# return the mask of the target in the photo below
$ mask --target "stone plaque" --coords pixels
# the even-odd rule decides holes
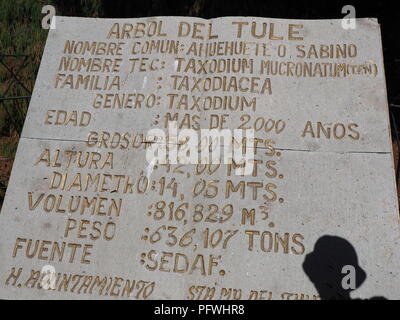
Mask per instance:
[[[380,30],[376,19],[357,19],[355,29],[343,30],[341,20],[314,21],[234,17],[207,20],[183,17],[157,17],[138,19],[97,19],[57,17],[55,30],[50,30],[0,218],[0,298],[59,299],[230,299],[279,300],[377,297],[400,298],[399,214],[393,165]],[[201,147],[203,128],[232,136],[217,141],[253,155],[249,172],[235,161],[204,161]],[[195,133],[200,137],[196,143],[186,143],[180,138]],[[201,154],[200,161],[184,162],[185,155],[192,160]],[[160,161],[164,150],[170,161]],[[246,134],[240,139],[235,134],[242,131]]]

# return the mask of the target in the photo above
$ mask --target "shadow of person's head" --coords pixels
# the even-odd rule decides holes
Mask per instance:
[[[353,246],[346,240],[342,238],[334,236],[323,236],[315,243],[314,251],[307,255],[303,264],[303,268],[308,277],[314,285],[318,292],[322,300],[351,300],[350,294],[354,289],[359,288],[366,278],[366,273],[358,264],[357,254]],[[354,287],[343,286],[343,280],[346,275],[343,271],[345,266],[351,266],[355,272]]]

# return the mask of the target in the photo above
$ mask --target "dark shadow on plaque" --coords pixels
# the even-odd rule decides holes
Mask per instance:
[[[303,270],[314,285],[322,300],[352,300],[350,295],[352,291],[360,287],[367,278],[366,273],[358,264],[358,259],[356,251],[350,242],[342,238],[334,236],[322,236],[316,243],[313,251],[307,255],[303,264]],[[342,284],[343,278],[347,275],[342,272],[344,266],[353,266],[355,269],[355,289],[345,289]],[[369,300],[385,300],[385,297],[374,297]]]

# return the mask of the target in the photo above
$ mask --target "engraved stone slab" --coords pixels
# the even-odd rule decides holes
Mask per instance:
[[[343,30],[340,20],[314,21],[233,17],[208,20],[182,17],[160,17],[137,19],[97,19],[57,17],[56,29],[49,34],[0,218],[0,298],[63,299],[311,299],[326,298],[309,266],[320,251],[319,243],[326,236],[340,237],[354,249],[349,260],[344,253],[336,260],[335,253],[346,252],[344,247],[324,248],[335,262],[356,266],[357,288],[351,297],[369,298],[373,296],[400,298],[399,213],[396,194],[379,23],[374,19],[357,19],[356,30]],[[191,129],[200,134],[200,129],[245,130],[253,129],[256,139],[248,143],[255,156],[254,165],[250,175],[236,175],[234,164],[150,164],[145,156],[153,145],[146,137],[151,128],[168,132],[170,123],[176,121],[179,130]]]

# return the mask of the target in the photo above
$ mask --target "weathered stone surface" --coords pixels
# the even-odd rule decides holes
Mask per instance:
[[[358,19],[356,30],[343,30],[339,20],[313,21],[231,17],[210,20],[169,17],[134,19],[92,19],[57,17],[57,30],[50,31],[0,218],[0,298],[120,299],[234,299],[315,299],[321,294],[306,275],[302,263],[321,237],[328,235],[344,238],[353,246],[367,278],[351,297],[369,298],[373,296],[400,298],[399,222],[379,25],[375,19]],[[207,128],[219,118],[224,129],[255,128],[256,137],[265,141],[256,145],[257,172],[247,176],[238,176],[229,171],[229,165],[148,165],[143,138],[151,128],[167,130],[168,114],[172,120],[176,113],[180,129]],[[125,96],[131,94],[128,106],[138,97],[149,103],[125,108],[99,108],[99,94]],[[235,98],[250,105],[240,110],[208,110],[208,104]],[[212,72],[213,64],[231,64],[234,60],[248,65],[239,71]],[[219,42],[220,55],[210,57],[198,56],[195,49]],[[64,70],[74,58],[84,58],[84,64],[94,63],[92,71]],[[80,49],[67,51],[72,41],[97,47],[98,53],[79,54]],[[237,54],[225,54],[226,43],[248,48]],[[55,281],[49,290],[41,288],[52,275],[44,273],[49,268],[55,272]],[[208,90],[208,84],[227,80],[225,89]],[[155,52],[138,54],[131,53],[147,44]],[[176,45],[177,52],[160,52],[167,45]],[[104,56],[101,41],[112,50]],[[101,136],[107,138],[105,142],[92,143]],[[272,130],[259,129],[263,126],[276,125]],[[142,37],[141,27],[152,35]],[[252,23],[256,23],[255,36],[251,33]],[[105,70],[95,71],[98,65],[105,65]],[[133,72],[131,59],[138,59]],[[264,23],[267,33],[260,37]],[[251,221],[252,208],[256,218]]]

